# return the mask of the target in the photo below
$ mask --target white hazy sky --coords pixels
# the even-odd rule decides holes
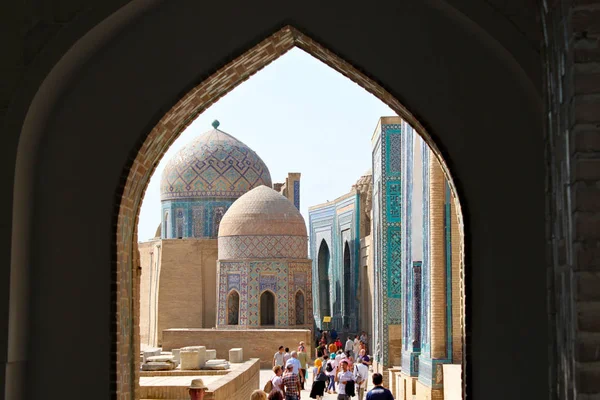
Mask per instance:
[[[138,228],[138,237],[141,242],[153,237],[161,219],[160,204],[160,179],[167,161],[184,146],[205,131],[212,129],[211,122],[216,119],[220,122],[219,129],[230,134],[246,144],[259,155],[269,168],[273,182],[284,182],[288,172],[301,172],[300,211],[308,224],[308,207],[334,199],[348,192],[357,179],[371,167],[371,138],[379,117],[396,115],[388,106],[356,84],[303,51],[295,48],[269,65],[221,99],[203,113],[182,133],[165,154],[151,178],[142,203]]]

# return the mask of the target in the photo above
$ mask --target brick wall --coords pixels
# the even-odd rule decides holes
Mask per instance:
[[[160,252],[160,274],[158,288],[158,304],[156,312],[158,319],[158,345],[162,343],[162,333],[164,329],[173,328],[198,328],[215,326],[216,320],[216,289],[217,284],[216,275],[217,243],[216,239],[173,239],[169,240],[162,240],[162,248]],[[209,326],[204,324],[213,321]]]
[[[431,298],[430,303],[431,329],[431,358],[445,358],[446,346],[446,299],[445,276],[445,256],[444,223],[445,179],[443,171],[435,157],[430,157],[430,198],[429,202],[430,210],[430,294]]]
[[[168,351],[174,348],[181,348],[186,346],[201,345],[217,351],[217,359],[229,359],[229,349],[239,347],[243,348],[243,359],[260,358],[262,368],[268,368],[272,366],[272,359],[279,346],[289,347],[290,351],[296,350],[300,341],[304,341],[310,358],[314,358],[312,342],[312,335],[310,330],[290,329],[259,329],[237,330],[193,329],[168,329],[163,332],[163,350]]]
[[[454,199],[451,200],[451,260],[452,314],[452,363],[462,363],[463,329],[463,309],[464,311],[462,283],[463,285],[462,274],[462,257],[460,253],[461,247],[461,234],[459,230],[459,224],[456,205]]]
[[[547,116],[545,131],[547,172],[546,191],[548,275],[548,284],[550,319],[550,379],[552,398],[571,399],[587,399],[600,397],[600,21],[600,1],[596,0],[544,1],[541,14],[545,38],[542,47],[546,76],[544,84]]]

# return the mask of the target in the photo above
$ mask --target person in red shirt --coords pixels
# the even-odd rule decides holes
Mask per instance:
[[[341,350],[343,345],[342,344],[341,340],[338,337],[335,342],[336,347],[337,347],[336,351],[339,350]]]

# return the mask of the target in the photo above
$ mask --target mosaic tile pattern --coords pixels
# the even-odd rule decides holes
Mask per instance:
[[[357,331],[360,305],[355,295],[358,285],[358,267],[360,255],[359,208],[359,196],[355,195],[334,202],[330,202],[318,208],[314,208],[309,211],[310,257],[313,263],[312,270],[313,276],[319,277],[319,251],[322,241],[326,242],[329,253],[329,265],[323,275],[327,276],[329,283],[328,296],[321,293],[321,287],[319,279],[314,279],[313,290],[315,294],[312,311],[317,327],[324,328],[322,321],[327,306],[322,305],[322,301],[329,301],[329,308],[332,320],[328,326],[340,331]],[[350,251],[350,287],[344,282],[344,245],[347,240]],[[349,307],[343,307],[344,303],[349,303]],[[345,296],[350,296],[349,300]]]
[[[228,296],[239,287],[239,324],[235,327],[241,329],[245,328],[260,327],[260,296],[266,291],[272,292],[275,296],[275,327],[287,327],[296,326],[296,309],[312,309],[311,267],[310,260],[294,262],[280,261],[265,261],[249,260],[241,262],[219,261],[218,268],[218,282],[219,282],[217,319],[219,327],[235,328],[227,324],[229,314],[226,307]],[[311,315],[304,315],[305,322],[303,326],[312,326],[312,319]],[[302,293],[304,304],[300,305],[296,304],[296,296],[298,292]]]
[[[191,200],[190,199],[180,200],[170,200],[162,201],[162,213],[163,217],[162,238],[217,238],[220,222],[226,212],[236,199],[221,199],[207,198]]]
[[[374,226],[374,249],[375,253],[374,262],[376,280],[375,285],[375,297],[382,300],[375,303],[374,344],[376,360],[387,366],[389,358],[388,340],[389,336],[389,325],[401,324],[402,320],[402,272],[401,268],[402,256],[401,216],[402,196],[402,189],[400,176],[402,163],[402,138],[403,128],[402,124],[382,124],[378,137],[373,148],[373,173],[374,187],[373,196]]]
[[[255,236],[231,236],[219,237],[218,246],[219,260],[229,259],[262,258],[307,258],[308,237],[303,236],[288,236],[259,235]]]
[[[226,133],[217,129],[214,129],[204,133],[176,154],[168,163],[164,170],[161,181],[161,200],[206,197],[238,197],[255,187],[262,185],[272,186],[270,173],[265,164],[256,153],[243,143]]]
[[[300,181],[294,181],[294,204],[297,209],[301,208],[300,207]]]

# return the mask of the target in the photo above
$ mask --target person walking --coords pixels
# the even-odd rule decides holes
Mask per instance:
[[[283,355],[284,361],[284,365],[286,365],[288,360],[291,358],[291,354],[290,353],[289,348],[286,347],[285,350],[284,357]]]
[[[354,357],[358,359],[360,347],[360,341],[358,335],[355,335],[354,338],[353,345],[353,349]]]
[[[367,364],[361,362],[357,362],[354,366],[354,379],[356,383],[356,392],[359,400],[363,400],[367,385],[368,381],[368,376],[369,370]]]
[[[335,353],[332,353],[327,361],[325,365],[325,372],[329,379],[329,383],[327,388],[328,394],[336,393],[335,383],[335,379],[337,371],[337,365],[335,359]]]
[[[348,365],[346,360],[342,360],[340,364],[340,372],[337,373],[336,379],[338,383],[338,395],[337,400],[350,400],[350,396],[346,393],[346,386],[349,382],[354,380],[352,372],[348,370]]]
[[[298,350],[297,357],[300,363],[300,371],[301,389],[305,391],[305,384],[307,372],[308,356],[306,352],[305,353],[305,348],[303,344],[303,342],[301,342],[301,346],[299,346]]]
[[[334,327],[330,331],[329,335],[332,342],[335,342],[338,336],[338,334]]]
[[[324,395],[325,389],[327,385],[328,378],[323,368],[322,363],[322,359],[319,358],[315,360],[314,378],[309,397],[313,399],[321,400]]]
[[[267,400],[284,400],[284,396],[282,392],[277,391],[273,391],[268,395]]]
[[[267,400],[267,393],[262,390],[258,389],[253,391],[250,397],[250,400]]]
[[[336,342],[334,342],[336,346],[338,351],[344,350],[343,349],[342,350],[343,346],[343,345],[340,338],[339,337],[334,341]]]
[[[273,361],[273,367],[278,366],[282,367],[283,368],[285,364],[284,359],[284,346],[279,346],[279,347],[278,351],[274,354]]]
[[[301,366],[300,362],[297,357],[297,353],[298,352],[294,351],[291,354],[291,356],[286,363],[286,369],[288,365],[292,365],[293,369],[293,372],[298,375],[299,375]]]
[[[284,392],[283,382],[282,380],[283,370],[281,366],[278,365],[272,368],[275,375],[271,378],[272,387],[271,392],[274,391],[279,391]]]
[[[357,353],[356,355],[353,351],[354,347],[354,343],[350,336],[348,336],[347,339],[346,343],[345,341],[344,352],[349,356],[356,357]]]
[[[379,373],[374,373],[372,376],[372,380],[374,387],[367,393],[366,400],[394,400],[392,393],[387,389],[383,387],[382,382],[383,384],[383,376]]]
[[[207,389],[208,389],[201,378],[197,378],[192,380],[191,384],[188,388],[189,395],[191,400],[203,400],[204,397]]]
[[[368,337],[366,332],[364,331],[363,331],[360,337],[360,341],[364,346],[364,348],[367,352],[368,350]]]
[[[329,354],[335,354],[337,351],[337,344],[336,346],[335,342],[331,342],[328,346],[328,350]]]
[[[289,362],[286,367],[286,371],[283,376],[283,381],[285,397],[286,400],[300,400],[300,383],[299,379],[298,374],[293,372],[293,365]]]

